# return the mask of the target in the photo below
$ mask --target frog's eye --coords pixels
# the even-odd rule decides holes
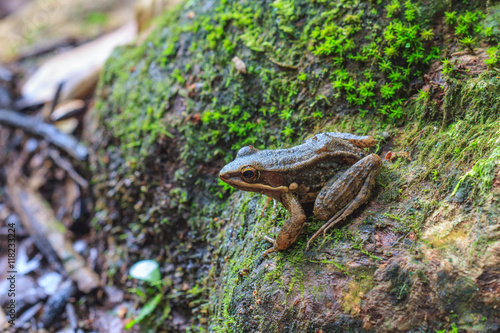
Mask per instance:
[[[245,181],[254,181],[258,179],[259,177],[259,173],[255,168],[251,167],[245,167],[241,170],[241,174]]]

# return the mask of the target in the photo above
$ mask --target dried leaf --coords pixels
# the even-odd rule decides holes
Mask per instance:
[[[71,119],[67,119],[59,121],[54,123],[54,126],[60,131],[64,133],[69,134],[73,133],[74,131],[77,127],[79,123],[78,119],[73,118],[69,118]]]
[[[82,0],[30,0],[28,4],[22,7],[4,19],[0,21],[0,62],[9,62],[20,56],[29,56],[45,50],[50,50],[75,40],[88,40],[118,28],[133,19],[133,8],[130,4],[132,0],[96,0],[92,1]],[[14,0],[7,0],[0,3],[10,3]]]
[[[63,84],[59,100],[64,101],[74,98],[82,98],[86,96],[95,85],[98,79],[100,71],[113,49],[117,46],[129,43],[136,37],[136,23],[130,23],[109,34],[103,36],[95,40],[58,55],[45,62],[26,82],[21,90],[22,98],[19,102],[19,107],[41,104],[50,101],[54,98],[56,92],[59,85]]]
[[[49,116],[52,121],[58,121],[66,119],[74,116],[78,114],[85,108],[85,101],[78,99],[76,100],[69,100],[58,104],[55,109],[53,113]]]

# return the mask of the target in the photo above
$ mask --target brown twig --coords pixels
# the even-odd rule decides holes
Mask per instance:
[[[72,281],[68,279],[62,283],[56,293],[50,296],[46,303],[44,308],[44,312],[41,317],[39,327],[44,328],[49,328],[54,321],[62,312],[65,308],[70,299],[77,291]]]
[[[54,162],[61,168],[66,171],[69,176],[78,184],[83,188],[85,189],[89,187],[88,181],[84,179],[81,175],[77,173],[70,162],[66,159],[60,156],[60,154],[55,150],[51,149],[49,152],[49,155]]]
[[[45,123],[37,118],[23,115],[13,111],[0,109],[0,122],[10,126],[22,128],[24,130],[32,134],[42,137],[55,146],[63,150],[72,156],[80,160],[86,160],[88,156],[88,149],[80,143],[77,139],[70,135],[63,133],[56,129],[53,125]]]

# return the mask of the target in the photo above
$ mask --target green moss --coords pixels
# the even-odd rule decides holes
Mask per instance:
[[[393,264],[385,273],[385,277],[391,281],[391,288],[388,295],[392,302],[396,303],[404,301],[410,295],[413,282],[410,276],[411,272],[409,272],[403,269],[397,264]]]
[[[471,170],[462,176],[460,178],[451,195],[451,196],[455,196],[460,188],[464,185],[464,181],[472,180],[474,183],[468,186],[474,186],[475,192],[480,193],[485,193],[491,189],[492,183],[495,176],[495,171],[498,164],[500,160],[500,149],[498,145],[500,144],[498,138],[495,142],[496,147],[488,158],[478,160]],[[480,199],[484,200],[485,196]]]
[[[405,134],[401,142],[412,143],[418,150],[418,159],[427,169],[421,173],[419,179],[430,178],[443,189],[452,189],[457,190],[457,178],[466,179],[460,174],[467,171],[482,157],[491,155],[492,160],[496,158],[494,150],[497,145],[500,109],[500,81],[497,77],[496,71],[488,71],[475,78],[470,78],[466,81],[457,79],[449,79],[444,101],[441,109],[437,109],[438,105],[434,106],[429,103],[430,99],[424,102],[417,102],[415,116],[426,120]],[[493,170],[489,166],[486,177],[490,180],[485,180],[480,188],[483,194],[489,189],[487,184],[491,184]],[[491,162],[480,162],[477,168],[484,163],[492,166]],[[437,127],[441,127],[442,131],[437,131]],[[450,124],[451,120],[456,121]]]

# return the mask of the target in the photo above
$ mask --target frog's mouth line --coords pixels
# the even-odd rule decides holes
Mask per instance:
[[[258,183],[248,183],[243,181],[237,177],[233,177],[229,174],[220,174],[219,176],[221,180],[234,187],[242,190],[254,192],[274,191],[276,192],[285,193],[289,191],[288,187],[284,186],[273,187],[271,186]]]

